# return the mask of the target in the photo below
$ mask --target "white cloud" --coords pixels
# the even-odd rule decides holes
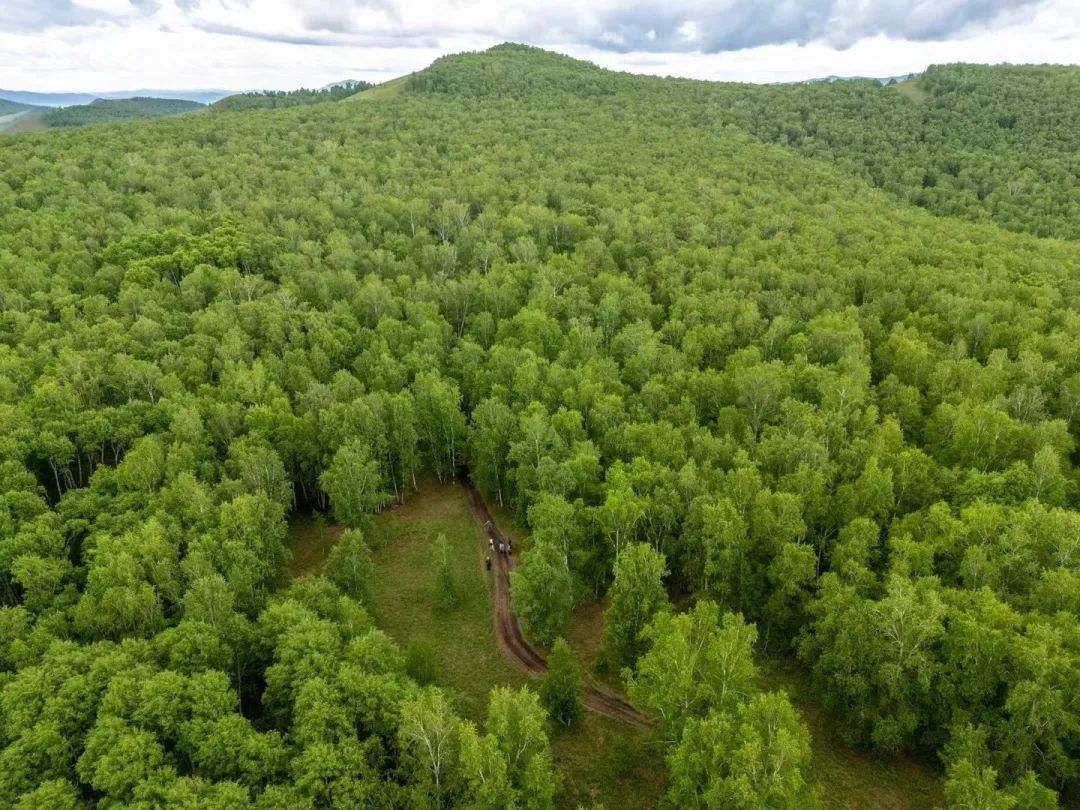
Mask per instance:
[[[1080,4],[1075,0],[914,0],[906,6],[927,32],[949,30],[947,38],[895,33],[886,19],[869,27],[851,22],[859,9],[881,12],[900,5],[886,0],[812,0],[817,7],[852,11],[847,17],[822,21],[824,34],[802,44],[784,39],[788,23],[807,11],[796,0],[755,0],[755,6],[769,12],[772,29],[735,32],[748,41],[777,40],[771,44],[710,52],[732,32],[718,29],[716,19],[745,8],[746,0],[672,0],[664,5],[638,6],[616,0],[503,0],[218,0],[0,0],[0,88],[48,91],[100,91],[117,89],[218,87],[233,89],[317,86],[344,78],[385,79],[422,68],[444,53],[481,49],[505,40],[529,42],[622,70],[723,80],[784,81],[832,74],[885,76],[917,71],[936,61],[1076,63],[1080,55]]]
[[[677,33],[681,39],[689,43],[695,43],[700,40],[701,34],[697,23],[692,20],[685,20],[677,29]],[[654,39],[649,37],[646,33],[646,39]]]
[[[128,0],[73,0],[74,5],[113,16],[120,16],[128,14],[134,10],[131,4]]]

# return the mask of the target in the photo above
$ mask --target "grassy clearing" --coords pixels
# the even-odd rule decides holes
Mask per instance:
[[[416,639],[429,644],[436,654],[436,682],[456,695],[463,715],[479,722],[485,715],[489,689],[499,684],[520,685],[528,679],[505,659],[496,642],[493,629],[490,575],[485,571],[485,545],[460,487],[428,482],[403,505],[377,515],[371,539],[377,576],[371,586],[377,622],[405,648]],[[446,612],[435,607],[436,570],[434,563],[434,547],[440,533],[447,537],[457,592],[457,605]]]
[[[436,654],[436,683],[455,696],[462,715],[478,722],[484,718],[490,689],[497,685],[521,686],[529,679],[506,660],[497,645],[492,625],[491,580],[484,567],[485,544],[460,487],[426,480],[405,504],[377,515],[371,537],[377,574],[372,585],[376,621],[406,649],[413,640],[425,641]],[[841,726],[813,700],[805,668],[789,660],[765,659],[760,662],[763,689],[785,689],[803,714],[813,736],[813,777],[821,787],[826,806],[840,810],[911,810],[942,804],[941,780],[932,764],[907,755],[875,753],[848,743]],[[662,752],[651,733],[631,729],[588,712],[575,728],[554,727],[551,735],[556,761],[563,779],[558,806],[570,809],[600,801],[611,810],[635,810],[656,807],[667,779]],[[618,687],[618,675],[602,669],[603,601],[576,608],[566,635],[586,673],[604,683]],[[310,516],[298,516],[291,525],[293,577],[314,573],[320,569],[342,530]],[[434,608],[435,574],[433,551],[439,533],[447,537],[459,600],[453,611],[441,611]],[[528,547],[528,532],[513,524],[509,511],[493,508],[493,513],[514,540],[515,549]]]
[[[928,93],[922,86],[920,76],[894,84],[894,88],[917,105],[922,105],[928,100]]]
[[[350,96],[342,101],[348,103],[384,100],[399,97],[405,93],[409,76],[402,76]]]
[[[931,763],[911,755],[876,752],[851,744],[844,737],[842,724],[827,713],[812,697],[807,669],[796,662],[780,659],[759,660],[762,687],[771,690],[785,690],[799,709],[811,732],[813,752],[812,775],[821,788],[826,807],[842,810],[915,810],[943,805],[942,781]]]
[[[665,788],[667,775],[663,755],[664,749],[655,741],[654,732],[630,729],[613,720],[591,713],[585,713],[578,725],[569,729],[558,726],[551,735],[556,762],[563,779],[558,799],[558,806],[569,810],[599,802],[610,810],[644,810],[657,807]]]
[[[295,515],[289,524],[291,557],[288,569],[292,577],[314,574],[321,570],[333,546],[341,536],[344,528],[339,524],[327,523],[324,517],[318,514]]]
[[[0,133],[15,133],[40,131],[47,128],[41,117],[48,110],[28,109],[0,116]]]
[[[426,641],[436,654],[436,683],[455,696],[461,715],[480,722],[485,715],[489,691],[495,685],[519,686],[530,680],[507,661],[498,647],[493,630],[491,582],[484,565],[485,544],[460,487],[428,481],[405,504],[377,515],[371,537],[377,575],[372,585],[376,622],[405,648],[414,640]],[[650,735],[588,712],[574,728],[553,727],[551,734],[555,759],[563,779],[557,804],[567,810],[599,801],[611,810],[645,810],[656,806],[664,786],[665,770]],[[319,568],[336,537],[333,526],[321,534],[313,520],[300,519],[293,524],[294,571],[307,574]],[[458,593],[458,604],[451,612],[434,609],[435,571],[432,554],[439,533],[447,536]],[[523,535],[514,530],[515,540]],[[501,521],[507,515],[496,513]]]

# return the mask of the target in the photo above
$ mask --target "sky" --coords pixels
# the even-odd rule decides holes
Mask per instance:
[[[320,86],[349,78],[379,82],[423,68],[440,55],[486,48],[504,41],[524,42],[630,72],[752,82],[794,81],[831,75],[887,77],[921,71],[929,64],[947,62],[1080,63],[1080,0],[651,0],[158,0],[0,0],[0,89],[47,92],[100,92],[140,89],[285,89]]]

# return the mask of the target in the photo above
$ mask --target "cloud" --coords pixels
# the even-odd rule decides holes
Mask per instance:
[[[591,32],[588,42],[598,48],[620,51],[685,52],[721,53],[774,44],[824,42],[840,50],[860,40],[879,35],[914,41],[941,40],[962,36],[974,27],[1019,17],[1030,18],[1043,0],[913,0],[907,3],[885,0],[683,0],[660,4],[636,0],[611,6],[599,18],[600,31]]]
[[[105,12],[76,3],[71,0],[4,0],[0,5],[0,31],[9,32],[38,32],[54,26],[70,26],[91,24],[108,16]]]
[[[300,14],[301,24],[308,30],[316,30],[340,33],[358,33],[361,29],[361,23],[358,17],[358,12],[365,9],[370,9],[384,13],[390,21],[400,21],[398,4],[391,0],[354,0],[347,2],[332,0],[293,0],[292,5]]]
[[[908,0],[905,7],[897,0],[665,0],[664,4],[639,0],[227,0],[0,0],[0,52],[3,56],[2,84],[17,89],[52,91],[99,91],[146,86],[177,89],[195,86],[280,89],[321,85],[347,78],[379,80],[421,69],[443,54],[484,49],[507,39],[545,47],[620,70],[719,80],[788,81],[830,74],[888,76],[923,70],[927,64],[954,61],[1076,63],[1080,57],[1080,4],[1075,0]]]

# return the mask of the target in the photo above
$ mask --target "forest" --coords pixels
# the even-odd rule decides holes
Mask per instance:
[[[337,102],[232,111],[13,136],[0,144],[0,806],[19,808],[553,808],[566,784],[552,753],[552,730],[579,714],[580,672],[564,640],[573,608],[602,600],[604,668],[656,729],[665,808],[804,808],[825,805],[806,720],[784,690],[765,688],[761,660],[788,659],[809,671],[816,697],[856,746],[930,756],[938,766],[948,809],[1075,807],[1080,789],[1080,482],[1080,267],[1076,68],[933,67],[911,88],[859,82],[760,87],[629,76],[521,45],[444,58],[380,96],[378,87]],[[551,652],[549,674],[533,687],[493,684],[480,716],[468,716],[378,623],[375,515],[412,501],[423,478],[468,481],[530,535],[511,578],[511,604],[529,638]],[[290,520],[315,513],[343,529],[320,575],[288,577]],[[445,539],[430,537],[431,566],[446,558]]]
[[[202,104],[193,101],[143,97],[136,97],[128,99],[98,99],[87,105],[78,105],[61,108],[44,113],[40,118],[46,127],[72,127],[96,124],[148,119],[185,113],[204,108]]]

